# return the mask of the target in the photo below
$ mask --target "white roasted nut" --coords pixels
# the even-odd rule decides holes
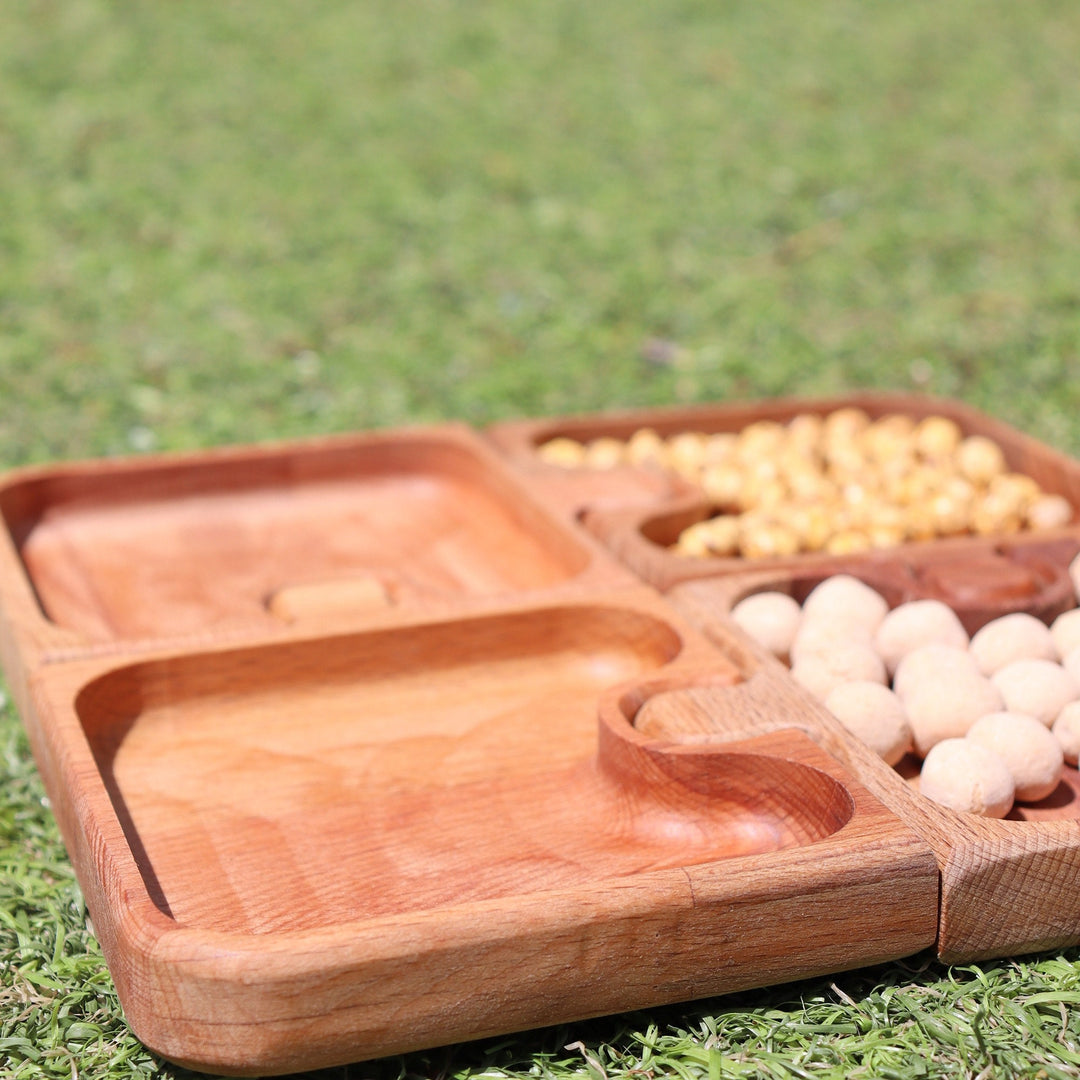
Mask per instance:
[[[791,671],[793,677],[809,690],[821,702],[838,686],[846,682],[867,681],[883,685],[886,680],[884,666],[876,652],[872,648],[853,643],[839,645],[830,651],[798,658],[793,664]]]
[[[960,812],[973,813],[992,818],[1003,818],[1010,810],[1014,801],[1015,786],[1009,769],[999,756],[977,743],[965,738],[953,738],[938,743],[930,752],[923,763],[919,784],[921,793],[939,804]]]
[[[1059,714],[1051,729],[1052,733],[1057,739],[1062,748],[1065,761],[1072,765],[1076,765],[1080,759],[1080,700],[1067,704]]]
[[[1008,664],[1020,659],[1034,659],[1055,660],[1059,656],[1050,630],[1042,621],[1027,613],[1013,613],[998,618],[986,624],[972,636],[970,650],[985,675],[992,675]]]
[[[856,626],[872,633],[878,628],[888,611],[888,603],[877,591],[851,575],[842,574],[830,577],[819,583],[809,594],[803,604],[803,610],[806,617],[827,619],[835,623],[847,626]]]
[[[1051,625],[1050,629],[1052,638],[1059,658],[1062,659],[1080,645],[1080,608],[1074,608],[1058,616]]]
[[[968,634],[951,608],[938,600],[926,599],[903,603],[892,610],[884,617],[875,635],[875,644],[891,675],[901,659],[908,653],[924,645],[934,642],[966,648],[969,642]]]
[[[912,747],[912,731],[902,704],[895,694],[885,686],[875,682],[855,681],[842,684],[832,690],[823,703],[843,726],[882,758],[888,765],[895,765]]]
[[[1073,678],[1076,683],[1080,686],[1080,645],[1069,652],[1061,661],[1061,665]]]
[[[827,619],[807,617],[804,608],[801,621],[790,649],[790,656],[793,663],[813,655],[825,655],[837,649],[856,645],[876,653],[873,635],[860,627],[837,624]]]
[[[1062,748],[1055,736],[1037,719],[1023,714],[1006,711],[985,715],[973,724],[966,737],[998,755],[1005,763],[1012,775],[1015,787],[1015,800],[1022,802],[1035,802],[1047,797],[1056,789],[1060,781],[1064,760]]]
[[[1080,553],[1071,560],[1068,569],[1068,573],[1073,585],[1074,593],[1078,601],[1080,601]]]
[[[777,657],[784,658],[788,656],[795,636],[800,624],[802,614],[799,604],[788,594],[771,591],[747,596],[732,608],[731,617],[747,634]]]
[[[1001,695],[992,682],[981,675],[958,671],[954,678],[943,684],[938,682],[924,684],[906,690],[902,699],[913,733],[914,751],[923,758],[935,744],[950,738],[963,737],[978,718],[989,713],[1002,710],[1004,705]]]
[[[1035,659],[1023,659],[1012,662],[994,673],[991,680],[1000,693],[1007,711],[1022,713],[1036,718],[1047,727],[1051,727],[1066,704],[1080,697],[1080,686],[1071,674],[1061,666],[1049,660]]]
[[[905,655],[898,665],[892,683],[894,692],[902,699],[908,694],[922,687],[937,685],[955,679],[959,676],[967,678],[982,675],[977,663],[968,651],[959,647],[935,642],[931,642]]]

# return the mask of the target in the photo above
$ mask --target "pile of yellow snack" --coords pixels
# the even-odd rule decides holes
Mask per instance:
[[[684,432],[665,438],[645,427],[626,440],[600,438],[585,444],[566,438],[551,439],[537,449],[541,460],[567,468],[611,468],[622,464],[665,468],[700,486],[718,513],[683,530],[671,550],[690,557],[735,556],[751,559],[819,552],[848,554],[920,540],[966,534],[995,535],[1060,527],[1072,519],[1072,506],[1063,496],[1044,492],[1032,478],[1009,470],[1000,445],[983,435],[965,436],[954,420],[936,414],[919,420],[905,414],[892,414],[873,420],[862,410],[848,406],[823,416],[800,413],[786,424],[768,420],[755,421],[736,433]]]

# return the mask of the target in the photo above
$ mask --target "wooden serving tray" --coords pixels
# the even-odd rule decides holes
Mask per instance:
[[[627,590],[580,602],[260,645],[114,661],[97,658],[52,666],[33,679],[30,733],[130,1024],[149,1047],[185,1065],[222,1072],[286,1072],[823,972],[909,954],[934,942],[938,870],[927,846],[804,733],[790,731],[697,748],[644,738],[631,724],[639,703],[677,687],[734,685],[739,671],[648,592]]]
[[[660,473],[560,474],[535,463],[536,427],[506,427],[489,440],[459,425],[249,448],[19,470],[0,479],[0,653],[129,1022],[150,1048],[190,1067],[239,1075],[281,1073],[797,978],[909,955],[934,944],[949,959],[1080,942],[1080,823],[1071,797],[1010,822],[975,822],[930,805],[841,728],[726,617],[737,596],[768,585],[797,593],[834,569],[820,560],[783,566],[701,565],[664,596],[645,566],[618,563],[634,546],[599,519],[651,520],[691,493]],[[1050,616],[1068,601],[1064,567],[1080,540],[1066,529],[1052,537],[968,546],[966,563],[934,561],[948,545],[848,565],[896,600],[922,589],[952,592],[970,624],[1012,608]],[[606,424],[702,426],[683,411],[561,421],[558,430],[598,431]],[[1075,468],[1032,445],[1044,487],[1073,491]],[[809,406],[772,403],[725,410],[730,425]],[[984,589],[956,566],[983,565],[1002,586]],[[890,399],[880,407],[948,412],[941,404]]]

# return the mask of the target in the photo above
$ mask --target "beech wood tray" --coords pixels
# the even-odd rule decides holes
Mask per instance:
[[[863,559],[677,560],[658,541],[678,516],[708,511],[686,485],[648,470],[570,474],[539,465],[534,447],[553,433],[629,434],[634,428],[733,430],[754,419],[856,403],[872,412],[942,413],[996,438],[1021,469],[1077,502],[1077,467],[1069,460],[954,403],[878,396],[504,424],[485,437],[458,424],[186,455],[20,469],[0,480],[0,653],[129,1023],[151,1048],[194,1069],[252,1075],[281,1073],[839,970],[936,948],[952,960],[1080,942],[1080,786],[1074,769],[1056,796],[1009,822],[978,821],[935,807],[849,735],[726,617],[740,595],[768,586],[800,595],[840,567],[863,577],[893,600],[941,594],[973,628],[1006,610],[1031,610],[1047,620],[1074,601],[1065,569],[1080,545],[1073,526],[1045,536],[925,544]]]

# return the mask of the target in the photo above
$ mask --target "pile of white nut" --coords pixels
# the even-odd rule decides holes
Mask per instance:
[[[767,591],[745,597],[732,611],[733,618],[752,638],[790,665],[792,674],[850,730],[892,766],[911,753],[922,759],[919,786],[924,795],[952,809],[994,817],[1005,817],[1015,803],[1039,802],[1057,789],[1065,761],[1075,766],[1080,752],[1080,607],[1064,612],[1050,626],[1023,612],[1006,615],[987,624],[970,637],[951,608],[936,599],[914,600],[891,609],[881,594],[850,575],[838,575],[822,581],[800,606],[789,594]],[[1080,557],[1069,569],[1080,596]]]

